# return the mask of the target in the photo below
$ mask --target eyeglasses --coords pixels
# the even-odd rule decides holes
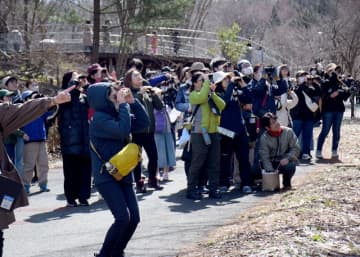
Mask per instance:
[[[197,80],[197,82],[202,82],[202,83],[206,80],[202,79],[198,79],[200,80]]]

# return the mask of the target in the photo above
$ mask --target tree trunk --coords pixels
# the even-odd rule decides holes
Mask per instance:
[[[101,13],[100,6],[100,0],[94,0],[93,5],[94,10],[93,15],[94,19],[93,28],[93,46],[91,58],[92,63],[97,63],[99,59],[99,51],[100,31],[100,11]]]
[[[25,52],[26,66],[29,67],[31,66],[30,53],[30,44],[29,31],[28,20],[29,6],[29,2],[28,0],[24,0],[24,11],[23,15],[24,23],[24,34],[25,48]]]

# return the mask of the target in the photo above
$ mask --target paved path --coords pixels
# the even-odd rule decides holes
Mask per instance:
[[[30,198],[30,206],[16,211],[17,221],[9,230],[5,231],[5,257],[91,257],[99,248],[107,229],[112,222],[112,217],[103,201],[98,199],[96,192],[92,195],[90,207],[65,208],[65,199],[63,193],[63,178],[61,169],[55,169],[50,172],[49,185],[51,189],[50,193],[33,194]],[[236,217],[242,212],[247,209],[261,203],[265,196],[264,194],[255,194],[244,196],[238,191],[229,192],[221,201],[206,199],[196,203],[186,199],[184,190],[186,183],[182,164],[180,160],[176,171],[169,174],[174,181],[168,183],[163,191],[157,192],[150,192],[145,195],[139,195],[139,202],[142,220],[127,250],[127,256],[136,257],[157,257],[174,256],[183,248],[205,238],[209,232]],[[305,174],[313,170],[318,166],[309,165],[300,167],[297,174]],[[34,192],[39,189],[35,186],[30,189]]]

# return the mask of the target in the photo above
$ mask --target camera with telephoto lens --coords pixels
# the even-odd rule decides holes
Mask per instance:
[[[276,73],[276,68],[273,66],[265,66],[263,69],[266,74],[268,79],[271,83],[272,84],[274,76]]]

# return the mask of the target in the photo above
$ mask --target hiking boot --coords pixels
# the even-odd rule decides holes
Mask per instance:
[[[220,192],[217,190],[213,191],[210,191],[209,194],[209,198],[218,199],[220,199],[222,197]]]
[[[155,178],[156,179],[149,179],[148,184],[148,185],[150,188],[154,188],[156,190],[163,190],[163,188],[161,185],[160,187],[159,180]]]
[[[188,199],[195,200],[200,200],[202,199],[202,195],[195,191],[196,192],[190,192],[186,194],[186,198]]]
[[[136,193],[146,193],[147,191],[144,181],[145,180],[141,180],[137,182],[136,183]]]

